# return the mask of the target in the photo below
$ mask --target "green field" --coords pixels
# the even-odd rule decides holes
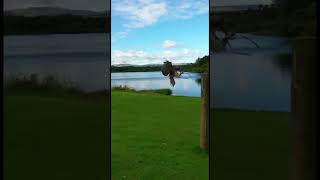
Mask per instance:
[[[203,180],[208,179],[209,166],[208,153],[199,149],[200,98],[176,97],[160,95],[112,91],[112,177],[116,180],[120,179],[137,180],[158,180],[156,179],[173,180],[177,179],[186,180]]]
[[[109,107],[104,95],[99,99],[93,99],[81,97],[63,97],[44,95],[37,95],[30,93],[18,93],[4,97],[4,130],[4,151],[5,179],[9,180],[24,179],[81,179],[105,179],[109,176],[110,164]],[[150,180],[157,179],[196,179],[203,180],[208,179],[209,167],[208,153],[199,149],[200,98],[177,97],[155,94],[114,91],[112,95],[112,140],[111,155],[112,179],[116,180],[121,179],[135,180],[144,179]],[[210,155],[211,160],[210,169],[212,178],[219,180],[244,179],[288,179],[288,123],[289,117],[288,113],[263,112],[251,112],[232,110],[216,110],[211,113],[211,147],[214,153]]]
[[[9,180],[19,180],[23,179],[42,180],[70,180],[74,179],[81,180],[104,180],[110,176],[110,145],[110,135],[106,128],[109,127],[110,115],[107,110],[111,107],[106,102],[105,94],[100,100],[81,97],[57,97],[36,93],[17,93],[4,96],[4,179]]]
[[[289,179],[289,125],[290,127],[289,120],[290,116],[289,113],[275,112],[259,112],[230,110],[212,110],[211,113],[211,141],[212,154],[210,154],[210,170],[212,179],[219,180],[258,180],[284,180]]]

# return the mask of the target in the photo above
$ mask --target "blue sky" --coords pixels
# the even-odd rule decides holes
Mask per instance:
[[[208,55],[209,37],[209,16],[208,12],[209,4],[209,0],[177,0],[173,1],[169,0],[112,0],[111,11],[112,9],[112,64],[159,64],[167,59],[175,63],[187,63],[194,62],[198,57],[202,57]]]

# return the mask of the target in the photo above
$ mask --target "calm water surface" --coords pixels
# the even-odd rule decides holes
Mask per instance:
[[[12,76],[21,76],[28,75],[32,73],[37,73],[40,78],[44,77],[48,75],[53,75],[58,81],[69,81],[76,82],[80,88],[86,91],[92,91],[104,89],[110,87],[110,50],[109,46],[110,34],[67,34],[63,35],[44,35],[10,36],[4,36],[4,78],[6,79]]]
[[[168,77],[163,76],[161,72],[128,72],[124,73],[112,73],[111,78],[111,87],[120,86],[127,86],[138,90],[151,89],[172,89],[172,95],[179,96],[191,96],[200,97],[200,85],[198,80],[201,78],[201,75],[197,73],[187,73],[182,74],[181,78],[175,80],[176,82],[174,87],[171,86],[170,81]]]
[[[210,77],[211,81],[210,86],[210,103],[211,107],[220,107],[245,109],[250,110],[283,111],[289,111],[290,107],[291,68],[291,61],[288,57],[291,53],[287,40],[283,38],[275,37],[265,37],[261,36],[247,35],[249,37],[259,44],[261,48],[258,49],[246,40],[236,40],[232,42],[233,51],[244,53],[248,53],[250,55],[240,55],[229,51],[211,55],[210,72]]]

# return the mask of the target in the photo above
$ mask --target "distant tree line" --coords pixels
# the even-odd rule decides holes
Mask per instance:
[[[270,6],[262,6],[256,10],[239,11],[231,12],[223,12],[217,13],[213,12],[209,15],[211,16],[210,21],[213,21],[215,16],[219,16],[223,18],[225,22],[225,29],[232,32],[243,33],[253,33],[265,35],[277,35],[289,37],[302,36],[312,36],[316,34],[316,0],[308,0],[304,1],[296,0],[274,0],[274,3]],[[211,22],[211,28],[213,29],[216,28],[212,26],[213,22]]]
[[[183,65],[179,68],[181,68],[181,71],[186,72],[196,72],[201,73],[210,71],[209,70],[209,56],[205,56],[201,58],[198,58],[195,63],[187,64],[188,65]]]
[[[198,58],[195,63],[193,63],[182,65],[179,66],[180,70],[184,72],[196,72],[200,73],[204,72],[208,72],[209,68],[209,56],[205,56],[201,58]],[[153,66],[155,65],[151,66],[124,66],[120,67],[116,66],[111,66],[111,72],[146,72],[161,71],[161,65],[157,66]]]
[[[296,10],[308,7],[311,4],[316,2],[316,0],[302,0],[304,1],[298,0],[273,0],[273,4],[277,7],[285,14],[291,14],[295,12]]]
[[[31,34],[50,34],[73,33],[110,33],[110,18],[106,16],[104,17],[89,17],[69,15],[51,16],[23,17],[25,16],[13,16],[9,15],[3,17],[4,21],[4,35]]]
[[[111,66],[111,72],[148,72],[159,71],[161,70],[161,66],[160,65],[158,66],[120,66],[122,67],[116,66]]]

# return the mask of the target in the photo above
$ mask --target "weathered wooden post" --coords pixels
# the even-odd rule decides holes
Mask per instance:
[[[209,82],[208,73],[204,73],[202,76],[201,85],[201,113],[200,132],[200,147],[203,149],[208,149],[209,135]]]
[[[298,38],[294,40],[293,51],[294,49],[293,62],[292,94],[291,108],[292,112],[291,136],[292,142],[291,167],[290,171],[292,180],[315,180],[316,166],[316,119],[316,92],[317,94],[316,85],[316,71],[317,73],[316,64],[316,38]]]

